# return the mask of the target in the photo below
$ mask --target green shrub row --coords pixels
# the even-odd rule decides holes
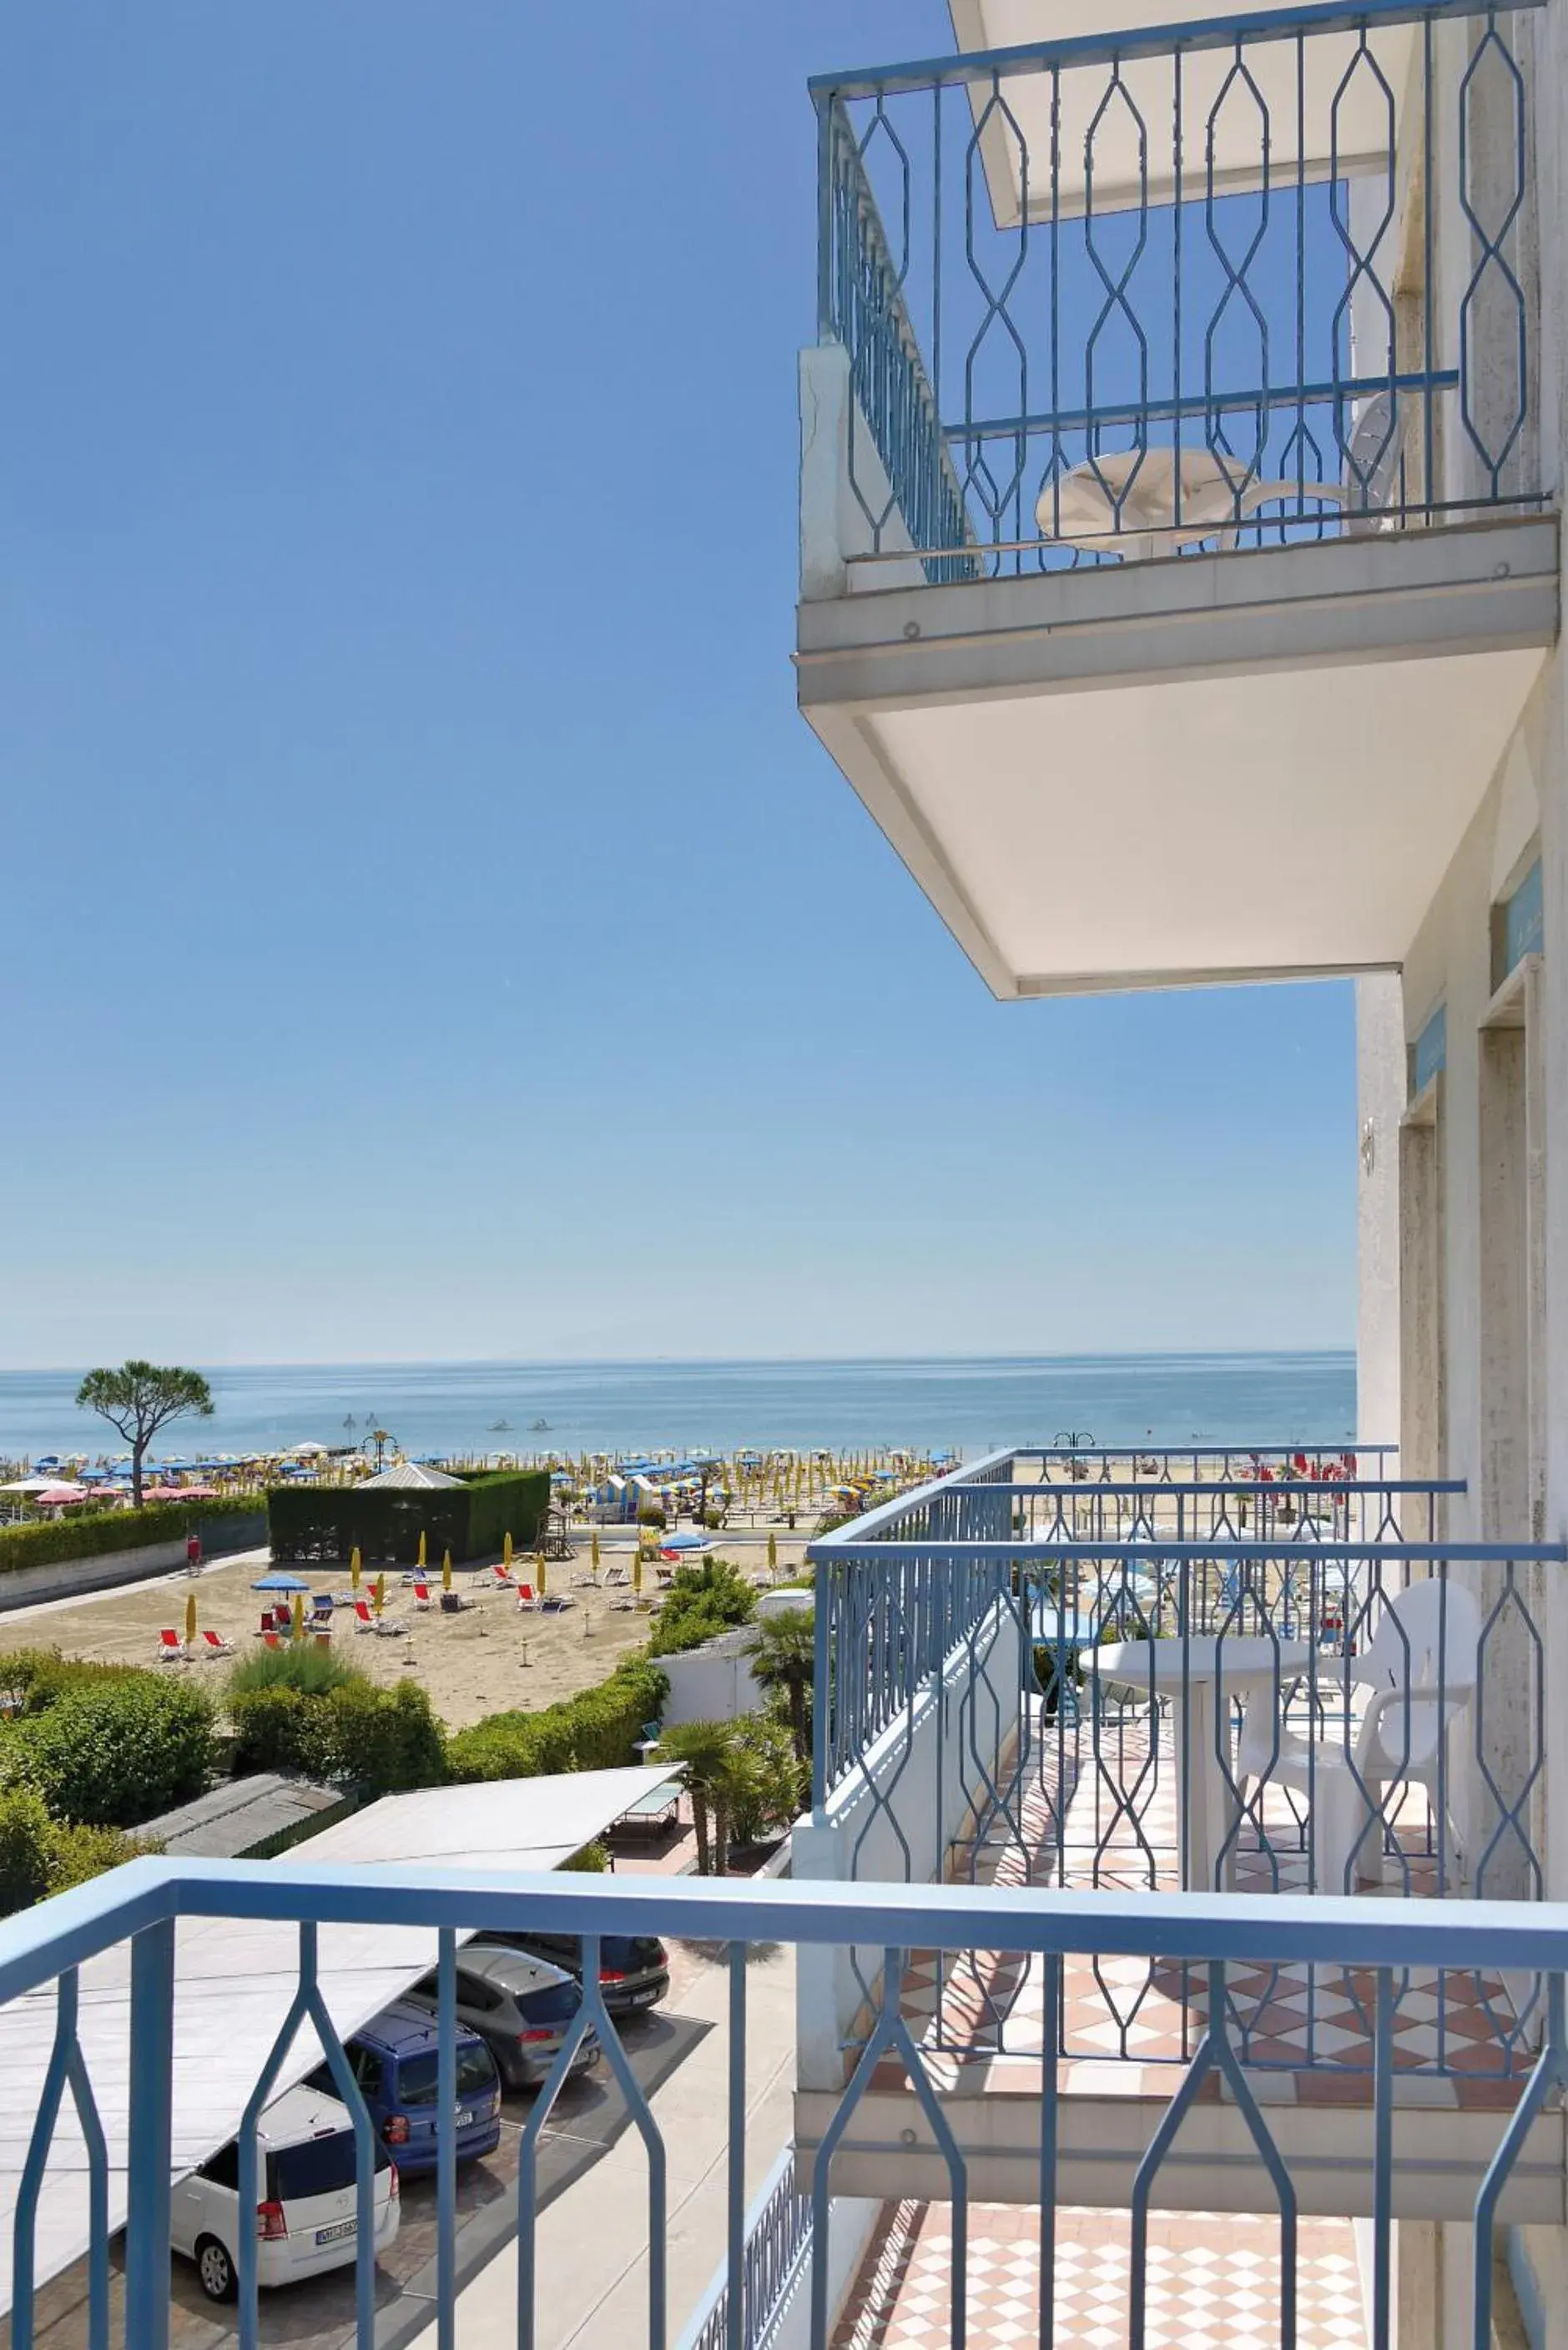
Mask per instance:
[[[107,1828],[132,1827],[204,1792],[216,1762],[213,1702],[204,1690],[187,1679],[133,1670],[96,1679],[82,1678],[67,1682],[42,1709],[11,1723],[0,1737],[0,1783],[36,1793],[56,1819],[71,1825]]]
[[[129,1837],[118,1830],[63,1824],[52,1818],[40,1794],[26,1786],[0,1787],[0,1915],[7,1915],[96,1876],[156,1846]]]
[[[507,1712],[490,1716],[448,1738],[446,1752],[448,1776],[457,1782],[473,1782],[569,1771],[623,1767],[637,1761],[636,1746],[646,1723],[657,1718],[668,1693],[668,1679],[647,1656],[626,1657],[603,1683],[537,1712]]]
[[[457,1562],[499,1554],[507,1533],[523,1551],[536,1545],[548,1512],[550,1487],[547,1471],[480,1472],[452,1487],[429,1489],[294,1486],[270,1489],[267,1497],[268,1530],[274,1559],[277,1561],[346,1561],[357,1546],[367,1562],[416,1563],[421,1533],[425,1536],[429,1565],[437,1565],[447,1549]]]
[[[0,1527],[0,1572],[135,1549],[184,1537],[193,1527],[204,1536],[207,1527],[239,1515],[255,1518],[259,1540],[264,1506],[261,1495],[249,1493],[193,1502],[147,1504],[140,1511],[113,1509],[62,1514],[58,1519]]]
[[[408,1679],[385,1690],[357,1673],[321,1695],[283,1683],[235,1692],[230,1702],[235,1734],[235,1772],[293,1771],[334,1784],[348,1786],[366,1798],[441,1783],[447,1774],[443,1737],[424,1690]]]

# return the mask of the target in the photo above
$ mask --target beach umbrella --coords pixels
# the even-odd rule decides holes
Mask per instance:
[[[188,1595],[185,1614],[185,1640],[187,1648],[193,1647],[197,1634],[197,1595],[192,1591]]]
[[[350,1580],[353,1590],[358,1594],[360,1585],[362,1568],[360,1548],[357,1544],[351,1549],[350,1568]]]
[[[513,1565],[514,1550],[513,1538],[509,1530],[504,1536],[503,1564],[506,1571],[510,1572]]]
[[[451,1551],[448,1547],[443,1553],[441,1577],[443,1591],[450,1592],[452,1587],[452,1565]]]
[[[777,1544],[775,1534],[770,1530],[767,1541],[767,1562],[770,1577],[777,1574]]]
[[[273,1570],[253,1583],[251,1587],[255,1590],[289,1594],[302,1593],[309,1589],[309,1585],[305,1579],[280,1570]]]
[[[305,1626],[303,1594],[296,1593],[294,1599],[291,1630],[291,1638],[297,1641],[303,1638]]]
[[[417,1564],[421,1572],[426,1569],[428,1561],[427,1531],[421,1527],[419,1539]]]
[[[543,1599],[546,1592],[546,1562],[544,1555],[542,1551],[535,1556],[536,1595]]]
[[[385,1575],[384,1571],[378,1576],[374,1588],[374,1608],[377,1616],[380,1616],[384,1610],[385,1590]]]
[[[644,1554],[639,1544],[634,1560],[632,1571],[632,1585],[634,1595],[639,1596],[642,1590]]]
[[[600,1564],[600,1545],[598,1531],[596,1525],[591,1534],[591,1566],[595,1575],[598,1574]]]

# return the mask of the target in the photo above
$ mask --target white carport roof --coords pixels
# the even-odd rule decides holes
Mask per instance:
[[[535,1871],[556,1867],[671,1773],[641,1766],[433,1789],[382,1799],[314,1836],[296,1856],[347,1867],[374,1862]],[[173,2082],[173,2175],[183,2175],[232,2137],[297,1985],[298,1932],[294,1923],[182,1918],[176,1926]],[[81,1967],[78,2036],[109,2144],[110,2229],[124,2225],[129,2131],[130,1950],[123,1943]],[[52,1984],[0,2007],[0,2312],[11,2307],[13,2224],[19,2180],[52,2043],[55,2000]],[[327,1924],[318,1932],[318,1981],[339,2036],[348,2038],[435,1963],[436,1930]],[[88,2249],[86,2152],[67,2094],[38,2200],[36,2276],[42,2284]],[[284,2062],[275,2093],[302,2079],[321,2058],[318,2038],[306,2026]]]

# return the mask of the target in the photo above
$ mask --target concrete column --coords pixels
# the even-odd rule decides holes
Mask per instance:
[[[1407,1478],[1440,1478],[1445,1472],[1447,1451],[1444,1167],[1439,1076],[1428,1118],[1403,1128],[1399,1137],[1400,1261],[1400,1474]]]
[[[1358,1224],[1357,1434],[1363,1444],[1401,1440],[1400,1122],[1406,1096],[1406,1055],[1401,982],[1396,972],[1360,976],[1355,984],[1359,1156]]]

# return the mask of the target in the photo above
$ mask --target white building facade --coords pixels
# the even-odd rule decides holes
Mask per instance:
[[[1559,516],[1568,446],[1568,21],[1561,0],[1508,11],[1429,3],[1262,8],[1231,19],[1132,0],[953,0],[954,57],[815,84],[822,194],[818,343],[803,354],[799,702],[807,720],[998,999],[1344,974],[1357,989],[1361,1438],[1398,1446],[1398,1476],[1433,1484],[1431,1531],[1472,1548],[1562,1544],[1568,1528],[1568,706],[1560,635]],[[1568,1675],[1568,1575],[1538,1555],[1510,1584],[1486,1556],[1454,1565],[1497,1637],[1482,1672],[1482,1761],[1529,1825],[1505,1896],[1568,1901],[1568,1738],[1553,1734]],[[1472,2232],[1456,2219],[1402,2220],[1387,2334],[1404,2349],[1470,2342]],[[1568,2345],[1568,2230],[1557,2220],[1513,2224],[1505,2244],[1532,2339]]]

